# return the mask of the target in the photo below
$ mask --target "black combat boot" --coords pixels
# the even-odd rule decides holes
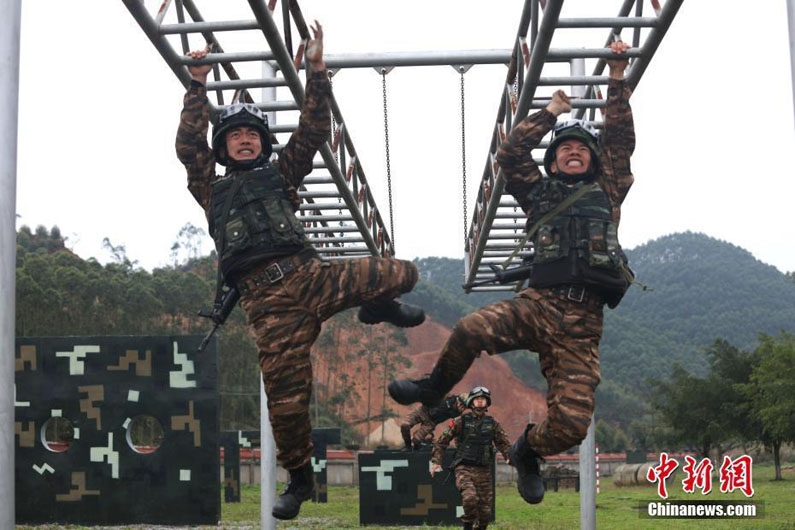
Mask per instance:
[[[437,366],[432,373],[424,378],[416,380],[394,380],[389,383],[388,387],[388,391],[391,397],[398,403],[404,405],[409,405],[413,403],[420,402],[427,407],[431,407],[437,405],[445,396],[446,392],[452,388],[455,383],[450,384],[441,374]]]
[[[474,526],[473,527],[473,523],[469,522],[464,522],[462,528],[465,530],[473,530]]]
[[[540,503],[543,499],[544,493],[544,485],[540,470],[540,456],[531,448],[527,439],[527,434],[534,424],[530,424],[510,448],[509,453],[509,457],[511,464],[515,466],[518,474],[517,487],[521,496],[527,503],[534,504]]]
[[[387,322],[399,327],[413,327],[419,325],[425,321],[425,313],[421,308],[410,304],[403,303],[396,299],[382,298],[363,304],[360,309],[358,315],[359,320],[366,324],[376,324],[382,322]]]
[[[285,520],[294,518],[298,515],[300,508],[302,502],[311,498],[314,490],[314,482],[313,469],[310,461],[306,464],[298,469],[289,470],[290,476],[290,482],[285,491],[275,501],[272,512],[273,517]]]

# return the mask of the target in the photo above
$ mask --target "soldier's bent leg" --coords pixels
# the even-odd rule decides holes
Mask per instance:
[[[478,513],[478,497],[471,470],[472,466],[462,465],[458,465],[455,469],[455,480],[456,486],[461,494],[464,514],[461,518],[463,523],[473,525],[477,519]]]
[[[390,299],[412,290],[418,279],[418,272],[415,265],[409,261],[387,258],[366,257],[361,259],[323,262],[313,266],[314,277],[308,279],[307,284],[299,287],[303,292],[298,295],[303,299],[311,301],[312,306],[316,308],[319,318],[325,320],[334,314],[349,308],[358,306],[377,299]]]
[[[530,348],[538,352],[547,348],[542,340],[548,329],[557,328],[561,313],[544,301],[543,296],[531,288],[520,293],[514,299],[499,302],[485,306],[459,320],[442,349],[438,360],[430,376],[419,380],[394,380],[387,389],[394,400],[403,405],[419,401],[428,406],[436,405],[464,376],[474,360],[483,350],[491,354],[500,353],[520,348]]]
[[[564,313],[559,332],[549,336],[549,351],[541,354],[542,371],[548,383],[547,403],[548,407],[547,418],[527,432],[527,439],[531,447],[542,456],[557,454],[581,442],[586,435],[594,407],[594,394],[600,378],[598,346],[602,330],[602,312],[591,310],[581,304],[569,302],[562,307]]]

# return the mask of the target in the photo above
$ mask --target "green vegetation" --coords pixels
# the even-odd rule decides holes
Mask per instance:
[[[621,530],[684,528],[700,527],[709,529],[746,528],[789,529],[795,525],[795,508],[791,503],[795,489],[795,470],[789,469],[786,482],[772,482],[774,472],[771,465],[754,465],[754,501],[763,504],[764,516],[751,520],[724,519],[714,520],[654,520],[640,518],[639,505],[659,500],[653,487],[617,488],[609,477],[601,481],[601,491],[597,498],[597,527]],[[497,489],[497,522],[488,528],[503,529],[570,529],[579,527],[579,494],[571,490],[549,491],[540,505],[530,506],[522,501],[513,485],[499,485]],[[296,529],[325,528],[358,528],[358,489],[353,487],[341,487],[329,486],[329,504],[304,503],[299,519],[283,526]],[[222,517],[224,522],[259,521],[259,487],[243,485],[241,504],[223,504]],[[677,482],[678,487],[669,489],[670,500],[747,500],[741,492],[721,493],[716,488],[707,496],[684,493]],[[388,529],[397,527],[367,526],[372,529]]]

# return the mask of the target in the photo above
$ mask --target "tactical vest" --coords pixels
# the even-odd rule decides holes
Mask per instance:
[[[452,464],[452,468],[461,463],[469,465],[484,466],[490,465],[494,456],[493,444],[495,427],[494,419],[490,416],[484,415],[480,423],[474,414],[469,413],[461,416],[462,424],[462,430]]]
[[[533,237],[535,254],[529,259],[533,266],[529,286],[541,288],[564,284],[583,285],[602,295],[610,307],[617,305],[629,285],[627,259],[617,239],[617,225],[612,219],[612,209],[607,195],[601,187],[597,186],[581,197],[573,204],[541,225]],[[539,182],[528,198],[533,202],[532,214],[528,224],[532,225],[581,187],[590,184],[583,181],[572,186],[550,177]]]
[[[283,178],[277,168],[272,163],[247,171],[234,171],[228,176],[212,182],[212,190],[209,221],[210,233],[215,242],[222,272],[227,275],[235,262],[253,253],[264,256],[284,254],[308,244],[302,224],[294,214],[294,207],[287,194]],[[234,193],[227,214],[223,211],[231,193]]]
[[[434,424],[438,424],[448,419],[458,417],[461,413],[456,405],[458,398],[454,396],[444,400],[438,405],[430,409],[428,413]]]

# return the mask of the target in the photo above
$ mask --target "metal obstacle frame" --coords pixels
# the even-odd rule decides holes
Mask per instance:
[[[489,265],[503,263],[522,239],[526,229],[517,222],[527,218],[513,198],[504,196],[504,176],[496,161],[497,148],[513,125],[525,118],[530,110],[545,108],[550,98],[535,98],[537,87],[572,87],[573,94],[586,87],[579,97],[572,98],[572,116],[581,119],[589,112],[588,119],[598,127],[603,124],[596,113],[596,109],[604,109],[605,103],[601,97],[599,87],[607,84],[609,78],[602,74],[612,52],[604,47],[580,48],[550,48],[556,29],[599,28],[610,29],[606,45],[624,29],[632,29],[632,48],[624,54],[632,61],[626,76],[630,88],[634,90],[684,0],[667,0],[662,8],[657,0],[651,2],[656,13],[654,17],[642,17],[643,0],[624,0],[615,18],[559,18],[564,0],[526,0],[519,24],[505,85],[500,98],[499,109],[467,237],[465,252],[465,284],[492,278],[494,274]],[[570,63],[571,76],[542,76],[543,68],[551,63]],[[510,284],[472,287],[468,291],[495,291],[518,290],[524,282],[515,282]],[[583,75],[583,59],[598,59],[591,75]],[[531,255],[533,246],[527,242],[519,253],[519,258]],[[641,31],[644,27],[650,30],[641,44]],[[538,149],[546,149],[548,141],[539,143]],[[536,158],[536,162],[542,167],[542,159]],[[494,222],[508,220],[513,222]]]

